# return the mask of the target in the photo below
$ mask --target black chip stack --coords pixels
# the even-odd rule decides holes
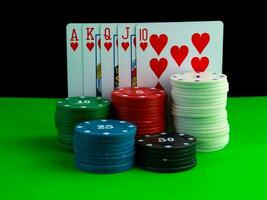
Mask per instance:
[[[136,138],[136,164],[142,168],[146,170],[158,172],[175,172],[184,171],[192,168],[197,165],[196,156],[196,138],[190,135],[185,134],[173,133],[167,133],[163,132],[163,133],[156,135],[147,135]]]

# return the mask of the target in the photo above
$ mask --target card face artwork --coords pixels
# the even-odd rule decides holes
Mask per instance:
[[[101,61],[102,83],[102,97],[104,97],[110,99],[111,95],[111,93],[114,89],[114,88],[118,87],[119,82],[118,67],[118,56],[117,58],[118,51],[117,28],[117,24],[102,24],[101,27],[100,31],[101,37]]]
[[[179,72],[187,72],[191,71],[200,72],[208,71],[213,72],[222,72],[223,37],[223,23],[219,21],[210,21],[208,22],[184,22],[162,23],[150,23],[138,24],[136,27],[136,41],[137,69],[137,85],[140,86],[163,88],[169,93],[171,88],[169,78],[171,75]]]
[[[79,96],[84,95],[83,82],[83,49],[82,47],[83,43],[82,30],[83,24],[79,24],[69,23],[66,28],[67,52],[67,60],[68,82],[68,96],[70,97],[75,96]]]
[[[100,49],[98,45],[99,45],[100,41],[100,25],[98,24],[84,24],[83,27],[83,63],[84,95],[87,96],[101,96],[101,76],[100,57]]]
[[[136,77],[136,50],[135,52],[136,47],[136,43],[135,26],[137,25],[130,23],[132,24],[119,24],[118,27],[118,54],[119,74],[119,87],[126,87],[137,86]]]

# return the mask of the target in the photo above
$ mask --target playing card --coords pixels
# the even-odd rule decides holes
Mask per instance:
[[[114,88],[118,87],[119,80],[118,71],[118,67],[117,48],[118,44],[117,35],[117,24],[102,24],[101,27],[100,31],[101,37],[101,60],[102,82],[102,97],[104,97],[110,99],[111,97],[111,93],[114,89]]]
[[[128,87],[135,86],[137,85],[136,80],[136,50],[135,52],[136,46],[136,41],[135,28],[136,24],[119,24],[118,27],[118,54],[119,74],[119,87]]]
[[[96,71],[96,95],[98,96],[102,96],[102,80],[101,63],[101,38],[100,34],[96,34],[96,38],[95,36],[97,42],[96,49],[96,62],[97,66]],[[100,26],[99,24],[99,28],[100,30]]]
[[[67,53],[67,63],[68,85],[68,96],[70,97],[75,96],[79,96],[84,95],[83,82],[83,52],[82,43],[83,45],[82,36],[82,24],[78,24],[71,23],[66,26]]]
[[[138,86],[144,86],[162,88],[166,90],[169,94],[171,88],[169,78],[171,75],[179,72],[186,72],[190,71],[201,72],[207,71],[214,72],[222,72],[223,36],[223,23],[219,21],[208,21],[204,22],[184,22],[162,23],[158,23],[148,24],[150,23],[139,24],[136,26],[137,44],[137,82]]]
[[[83,67],[84,91],[84,95],[89,96],[96,96],[96,95],[100,96],[101,94],[101,70],[99,75],[99,71],[101,67],[97,66],[100,64],[99,53],[100,50],[98,46],[98,40],[100,40],[100,25],[98,24],[84,24],[83,27]]]

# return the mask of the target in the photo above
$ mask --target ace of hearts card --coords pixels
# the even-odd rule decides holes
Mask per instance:
[[[159,23],[144,23],[136,25],[136,39],[137,73],[137,85],[141,86],[162,88],[169,93],[171,89],[169,77],[175,73],[192,71],[199,72],[207,71],[212,72],[222,72],[223,40],[223,23],[220,21],[204,21],[202,22],[181,22]]]
[[[67,58],[67,68],[68,90],[68,96],[70,97],[75,96],[79,96],[84,95],[84,87],[83,66],[83,47],[82,49],[83,41],[82,32],[83,24],[71,23],[69,24],[68,24],[66,28]]]

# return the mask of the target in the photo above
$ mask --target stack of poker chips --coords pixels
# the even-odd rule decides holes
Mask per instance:
[[[197,151],[203,152],[207,152],[219,150],[225,147],[229,141],[229,125],[227,119],[227,113],[226,109],[227,99],[227,94],[229,86],[225,75],[218,73],[211,73],[207,72],[203,73],[195,73],[190,72],[186,73],[182,73],[171,76],[172,92],[171,90],[172,98],[172,111],[174,123],[174,126],[177,132],[182,133],[189,133],[196,137],[198,141],[197,146]]]
[[[75,163],[78,169],[88,172],[99,173],[112,173],[124,171],[129,169],[133,167],[134,163],[135,151],[135,144],[136,126],[133,124],[125,121],[115,120],[94,120],[90,121],[86,121],[78,124],[75,128],[74,141]]]
[[[62,99],[57,101],[56,107],[55,118],[55,124],[58,131],[58,138],[60,146],[64,147],[71,150],[73,149],[73,134],[75,125],[80,122],[88,120],[99,119],[104,119],[109,117],[110,113],[110,101],[107,100],[100,97],[86,97],[82,96],[80,97],[73,97]]]
[[[146,170],[158,172],[176,172],[188,170],[196,166],[196,138],[190,135],[185,134],[171,133],[167,133],[163,132],[157,135],[145,135],[136,139],[136,163],[142,168]]]
[[[132,88],[121,88],[117,89],[112,92],[112,101],[114,112],[114,117],[118,119],[123,120],[129,121],[137,125],[137,135],[152,134],[157,134],[161,132],[165,131],[165,111],[166,93],[162,90],[154,88],[140,87],[134,87]]]

